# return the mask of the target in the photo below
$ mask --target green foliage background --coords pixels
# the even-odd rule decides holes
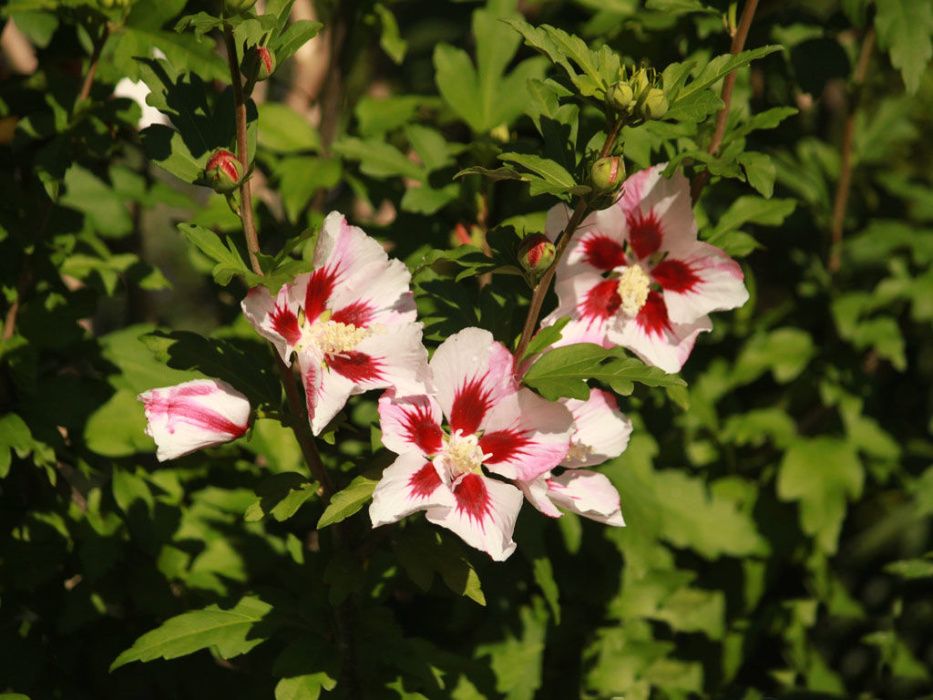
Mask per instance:
[[[370,534],[363,506],[389,456],[379,445],[373,394],[352,400],[323,454],[346,489],[326,514],[282,409],[271,355],[238,312],[249,277],[239,223],[222,197],[194,184],[212,148],[233,146],[232,96],[206,2],[140,0],[105,42],[89,101],[75,101],[94,46],[92,5],[82,1],[10,0],[2,10],[37,48],[38,68],[29,75],[5,75],[0,90],[0,282],[16,323],[3,341],[0,378],[0,698],[95,698],[350,697],[457,698],[918,697],[932,693],[933,455],[931,404],[933,293],[933,81],[929,69],[933,13],[929,0],[761,2],[745,48],[780,47],[739,71],[728,132],[717,158],[705,154],[721,102],[713,57],[730,51],[722,19],[743,6],[690,0],[550,0],[520,4],[526,22],[557,27],[659,69],[688,60],[695,90],[670,120],[624,130],[629,171],[666,161],[713,176],[696,208],[702,237],[741,259],[753,299],[737,312],[719,315],[685,367],[686,395],[640,386],[622,404],[637,426],[628,451],[604,469],[620,490],[627,528],[611,530],[568,514],[555,524],[526,507],[518,524],[519,552],[496,565],[418,520]],[[427,338],[435,342],[465,325],[481,325],[511,343],[521,328],[528,292],[519,278],[496,274],[491,285],[476,284],[489,260],[456,244],[456,227],[475,236],[504,223],[520,233],[541,230],[546,209],[585,179],[587,142],[601,127],[596,108],[560,106],[541,79],[567,73],[523,44],[508,2],[320,2],[316,7],[331,49],[320,90],[302,82],[292,55],[318,25],[287,22],[287,3],[269,1],[265,12],[279,24],[238,24],[238,40],[273,31],[280,66],[251,117],[261,239],[274,286],[306,264],[307,235],[330,209],[342,210],[411,266]],[[166,464],[156,464],[137,392],[203,375],[226,378],[265,410],[246,440]],[[144,80],[174,124],[137,132],[138,106],[109,96],[123,76]],[[842,170],[841,144],[852,113],[851,183],[837,270],[831,270],[833,203]],[[510,162],[525,182],[453,176],[463,168],[496,168]],[[851,80],[866,35],[878,36],[861,87]],[[599,82],[580,69],[575,89],[598,102]],[[509,240],[501,229],[488,234],[494,253]],[[529,153],[563,166],[542,170]],[[169,63],[151,60],[157,45]]]

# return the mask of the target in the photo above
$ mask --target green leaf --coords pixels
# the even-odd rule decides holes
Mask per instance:
[[[505,162],[516,164],[528,170],[559,190],[571,190],[577,186],[573,177],[565,168],[555,161],[535,155],[508,152],[498,155],[499,159]]]
[[[719,14],[716,9],[708,6],[698,0],[647,0],[645,5],[646,9],[661,12],[670,15],[678,15],[692,13],[713,14],[711,15]]]
[[[591,50],[583,40],[560,29],[547,25],[533,27],[522,19],[512,18],[503,20],[523,36],[526,44],[544,54],[554,63],[561,66],[582,96],[604,99],[610,84],[616,80],[621,63],[618,56],[605,45],[598,51]]]
[[[317,524],[317,529],[321,529],[330,525],[344,520],[359,511],[370,499],[378,481],[359,475],[345,488],[332,496],[331,500]]]
[[[248,268],[234,245],[229,240],[226,246],[217,234],[196,224],[182,223],[177,226],[187,240],[216,264],[213,270],[214,279],[221,285],[226,285],[234,275],[240,275],[253,284],[258,282],[257,276]]]
[[[877,10],[874,21],[878,37],[879,46],[889,52],[892,64],[900,70],[908,92],[912,94],[916,93],[933,53],[933,4],[928,0],[876,0]]]
[[[528,345],[524,355],[521,359],[523,360],[541,352],[558,341],[562,336],[562,329],[570,322],[571,318],[567,316],[559,318],[554,324],[540,329],[532,338]]]
[[[33,439],[29,429],[24,420],[14,413],[8,413],[0,417],[0,479],[5,478],[9,472],[12,461],[12,452],[16,453],[18,457],[24,458],[32,451]]]
[[[374,12],[378,16],[381,30],[380,35],[380,46],[392,60],[395,64],[400,65],[404,59],[407,49],[407,43],[401,36],[396,18],[388,8],[380,2],[373,7]]]
[[[420,181],[424,179],[425,174],[422,168],[410,160],[396,148],[380,139],[373,139],[363,140],[351,137],[344,137],[333,144],[333,151],[347,159],[359,161],[361,171],[366,174],[377,178],[396,177],[409,177]]]
[[[549,351],[536,361],[523,378],[524,383],[537,391],[546,399],[553,400],[564,397],[586,400],[589,395],[588,379],[605,382],[615,391],[623,395],[631,395],[636,381],[647,386],[671,388],[687,386],[680,377],[646,365],[639,360],[626,356],[619,349],[606,349],[594,344],[583,343],[564,346]]]
[[[306,43],[316,36],[323,26],[320,22],[309,20],[299,20],[289,25],[269,46],[276,56],[279,67]]]
[[[320,138],[316,129],[301,115],[285,104],[272,102],[266,102],[259,106],[259,122],[258,141],[260,146],[279,153],[292,153],[306,151],[317,151],[320,147]]]
[[[195,183],[202,179],[204,170],[209,154],[205,153],[199,158],[195,157],[188,148],[179,132],[167,126],[156,124],[148,127],[139,133],[147,158],[188,184]]]
[[[84,428],[84,438],[88,448],[99,455],[110,457],[125,457],[138,453],[152,452],[154,448],[153,439],[145,434],[146,421],[143,407],[133,392],[120,389],[105,403],[90,415]]]
[[[725,54],[712,59],[700,72],[693,81],[686,84],[673,98],[670,106],[672,110],[677,108],[678,104],[692,98],[697,92],[708,88],[723,78],[729,73],[738,68],[747,65],[753,61],[783,49],[778,45],[770,45],[751,50],[747,50],[736,54]]]
[[[768,155],[754,152],[745,152],[738,157],[738,161],[744,170],[747,181],[751,186],[766,198],[770,198],[773,192],[776,175],[776,168]]]
[[[80,166],[75,165],[67,170],[64,181],[65,192],[61,199],[61,203],[85,213],[97,232],[104,236],[119,237],[127,235],[132,231],[133,225],[129,210],[124,200],[114,189]]]
[[[765,226],[779,226],[796,209],[796,202],[791,199],[766,199],[759,197],[746,195],[736,199],[729,208],[720,218],[708,237],[709,242],[714,242],[716,238],[727,232],[735,230],[746,224],[755,224]]]
[[[846,513],[846,499],[855,499],[861,495],[864,477],[863,468],[853,447],[848,443],[838,439],[826,436],[798,441],[786,452],[779,469],[777,484],[777,494],[784,501],[799,501],[801,526],[804,532],[812,536],[825,554],[835,554],[839,536]]]
[[[916,580],[933,578],[933,554],[928,553],[925,558],[917,559],[903,560],[889,563],[883,568],[888,572],[907,580]]]
[[[257,522],[269,514],[278,522],[282,522],[292,517],[305,502],[317,495],[318,490],[316,484],[309,482],[307,477],[303,474],[295,472],[284,472],[272,476],[262,481],[256,490],[258,498],[248,506],[244,514],[244,519],[248,522]]]
[[[207,648],[214,648],[221,658],[229,659],[245,653],[266,640],[255,628],[272,612],[272,606],[256,597],[248,596],[243,598],[232,608],[224,610],[215,604],[200,610],[187,612],[169,619],[156,629],[144,634],[128,649],[119,655],[110,667],[110,672],[133,661],[147,662],[158,659],[173,659]]]

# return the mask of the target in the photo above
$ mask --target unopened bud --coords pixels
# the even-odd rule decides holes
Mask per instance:
[[[622,158],[617,156],[601,158],[594,163],[591,169],[591,182],[595,189],[600,192],[607,192],[615,189],[621,184],[625,177],[625,167]]]
[[[216,191],[222,193],[232,192],[238,185],[243,175],[243,169],[241,163],[233,153],[226,149],[218,149],[212,154],[205,167],[205,178]]]
[[[256,79],[260,81],[268,79],[274,72],[276,68],[276,60],[275,56],[267,47],[261,46],[257,46],[254,50],[253,55],[253,59],[256,63]]]
[[[611,88],[609,98],[612,105],[615,109],[621,112],[629,111],[635,102],[635,96],[632,88],[628,83],[621,82],[616,84]]]
[[[231,15],[237,14],[250,10],[255,4],[257,0],[223,0],[224,10],[226,14]]]
[[[555,256],[555,246],[544,234],[536,233],[524,238],[519,248],[518,253],[519,262],[526,271],[541,274],[553,263]]]
[[[648,74],[646,69],[640,68],[633,76],[631,81],[636,97],[640,98],[650,86]]]
[[[97,4],[102,10],[121,9],[128,7],[131,0],[97,0]]]
[[[663,90],[656,88],[652,88],[648,92],[642,105],[642,111],[645,119],[658,119],[664,116],[668,109],[668,102]]]

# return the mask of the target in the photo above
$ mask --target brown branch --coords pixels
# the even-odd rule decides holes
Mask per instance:
[[[551,265],[543,274],[535,286],[532,295],[522,333],[515,355],[520,361],[524,354],[536,328],[545,297],[556,272],[557,267],[575,231],[589,212],[589,201],[582,196],[578,198],[576,206],[566,226],[557,239],[554,260]],[[610,129],[598,158],[604,158],[612,152],[622,126],[622,119],[617,119]]]
[[[718,114],[713,135],[707,149],[708,154],[715,156],[718,152],[724,138],[730,113],[732,96],[737,76],[737,68],[728,74],[724,79],[721,95],[723,106]],[[730,53],[734,56],[743,51],[759,0],[747,0],[744,5],[737,29],[733,35],[730,49]],[[691,185],[691,196],[694,203],[698,200],[703,189],[710,179],[709,171],[705,170],[695,176]]]
[[[88,70],[85,76],[76,101],[76,104],[88,98],[96,75],[97,68],[102,50],[109,36],[109,28],[105,23],[99,36],[94,42]]]
[[[827,265],[830,275],[839,271],[841,264],[841,251],[846,212],[851,186],[853,165],[852,154],[857,109],[860,98],[861,87],[866,77],[875,40],[875,29],[871,28],[864,34],[852,82],[852,98],[843,129],[841,148],[841,158],[840,175],[834,198],[831,228],[831,249]]]
[[[247,134],[246,104],[238,60],[235,40],[231,28],[225,27],[224,36],[234,95],[237,154],[245,174],[240,185],[240,215],[253,272],[260,277],[264,274],[258,259],[259,247],[258,235],[253,218]],[[305,406],[297,389],[293,372],[276,353],[276,363],[293,419],[291,426],[306,461],[312,473],[321,485],[325,505],[334,492],[334,486],[324,466],[309,427]]]

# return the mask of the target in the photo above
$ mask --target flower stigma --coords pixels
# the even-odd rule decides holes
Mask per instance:
[[[618,280],[618,293],[621,299],[621,310],[626,316],[633,317],[644,307],[649,293],[651,280],[640,265],[634,264],[624,268]]]
[[[454,478],[469,473],[481,473],[481,468],[483,461],[492,455],[484,454],[479,444],[479,438],[476,434],[463,436],[461,430],[457,430],[451,435],[443,437],[444,444],[440,453],[436,459],[439,466],[446,470]]]

